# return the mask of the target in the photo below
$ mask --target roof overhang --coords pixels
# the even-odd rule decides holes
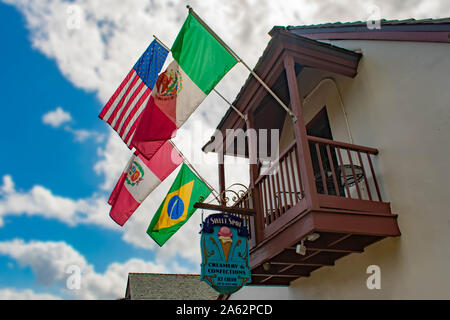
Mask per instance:
[[[357,73],[358,64],[362,55],[356,52],[294,34],[284,29],[273,29],[271,34],[272,38],[268,44],[263,54],[256,65],[254,70],[266,84],[272,87],[281,74],[284,72],[284,56],[292,56],[295,62],[297,67],[309,67],[323,70],[350,77],[355,77]],[[243,114],[247,114],[256,107],[268,93],[252,75],[250,75],[241,89],[233,103]],[[226,129],[244,129],[246,126],[245,122],[233,109],[229,108],[216,128],[222,133],[223,141],[215,141],[214,137],[201,149],[205,152],[216,152],[220,149],[225,138]]]
[[[276,33],[278,29],[285,30],[295,34],[318,40],[370,40],[393,41],[433,42],[440,43],[450,43],[450,18],[443,18],[441,19],[425,19],[417,20],[413,19],[399,20],[388,20],[382,19],[376,23],[373,21],[367,21],[327,23],[314,25],[292,26],[285,27],[275,26],[268,34]]]

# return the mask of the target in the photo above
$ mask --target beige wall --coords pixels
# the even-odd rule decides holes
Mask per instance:
[[[232,299],[248,298],[283,299],[377,299],[441,298],[450,299],[450,70],[450,44],[370,41],[332,41],[334,45],[354,50],[361,49],[363,54],[356,78],[350,79],[317,70],[304,70],[299,76],[302,98],[323,78],[332,77],[336,80],[348,118],[349,127],[354,144],[376,147],[380,152],[375,161],[376,170],[384,199],[391,202],[392,211],[399,215],[398,221],[402,237],[385,239],[366,248],[364,253],[350,255],[336,261],[336,266],[325,267],[313,272],[309,278],[302,278],[292,282],[289,288],[261,287],[247,287],[235,294]],[[331,82],[325,82],[305,104],[305,117],[307,122],[326,104],[334,140],[351,142],[338,93]],[[366,286],[366,268],[370,265],[378,265],[381,269],[381,290],[369,290]]]

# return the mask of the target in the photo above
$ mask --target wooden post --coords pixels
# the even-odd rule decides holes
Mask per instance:
[[[299,161],[301,178],[304,184],[305,198],[310,208],[318,208],[319,204],[315,182],[310,150],[307,135],[306,126],[304,120],[302,108],[302,104],[295,71],[295,63],[292,56],[287,55],[284,59],[284,65],[288,84],[291,108],[296,116],[297,120],[294,124],[294,131],[299,153]]]
[[[262,203],[261,193],[258,185],[255,183],[259,175],[258,171],[257,158],[258,158],[257,151],[257,135],[251,133],[251,130],[254,129],[254,123],[253,114],[250,112],[247,119],[247,128],[248,146],[250,165],[250,185],[252,193],[253,203],[254,209],[256,210],[256,214],[254,218],[255,240],[255,244],[257,245],[263,240],[264,226],[264,215]]]

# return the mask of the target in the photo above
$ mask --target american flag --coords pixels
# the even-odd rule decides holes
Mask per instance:
[[[100,118],[108,123],[119,135],[131,150],[131,142],[140,116],[150,98],[150,94],[168,54],[168,50],[163,47],[155,40],[154,40],[136,63],[109,100],[99,115]]]

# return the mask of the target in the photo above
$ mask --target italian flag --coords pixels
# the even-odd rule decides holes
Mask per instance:
[[[139,152],[147,158],[151,158],[165,141],[175,136],[176,132],[184,123],[227,72],[238,62],[219,42],[193,15],[189,14],[171,49],[172,55],[174,59],[163,73],[159,77],[153,89],[152,94],[136,129],[132,144]]]

